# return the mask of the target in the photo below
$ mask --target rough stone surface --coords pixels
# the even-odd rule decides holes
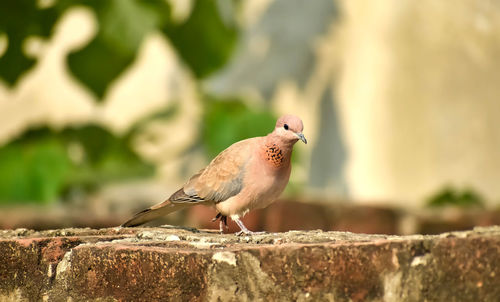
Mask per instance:
[[[431,236],[394,236],[357,234],[344,232],[296,231],[237,237],[231,234],[222,235],[209,231],[164,226],[159,228],[64,229],[38,232],[24,229],[0,231],[0,301],[203,301],[499,301],[500,290],[500,227],[477,228],[472,231],[448,233]]]

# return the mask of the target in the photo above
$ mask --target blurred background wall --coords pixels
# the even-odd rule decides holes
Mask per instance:
[[[500,131],[497,122],[500,111],[500,34],[500,3],[493,1],[466,1],[450,3],[431,1],[379,1],[368,6],[360,1],[344,1],[342,7],[343,15],[339,38],[341,66],[337,79],[338,103],[344,137],[349,154],[345,172],[348,186],[355,200],[384,199],[393,201],[418,203],[444,186],[450,186],[461,189],[471,188],[491,202],[499,202],[500,188],[497,184],[500,174]]]
[[[0,12],[0,202],[6,204],[69,202],[99,204],[116,200],[108,211],[119,211],[126,202],[150,204],[163,198],[232,142],[251,136],[264,135],[272,130],[275,118],[284,113],[294,113],[303,118],[309,145],[296,148],[292,178],[286,194],[298,199],[348,200],[363,203],[388,203],[404,207],[421,207],[435,196],[497,205],[500,195],[497,181],[500,177],[500,129],[496,122],[500,115],[500,2],[482,0],[453,2],[398,0],[368,2],[357,0],[254,0],[250,1],[212,0],[163,0],[149,1],[127,0],[87,1],[47,0],[31,1],[2,1]]]

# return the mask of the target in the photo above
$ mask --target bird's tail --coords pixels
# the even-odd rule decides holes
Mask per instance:
[[[184,203],[182,204],[172,203],[169,199],[163,202],[146,209],[136,214],[130,219],[121,225],[123,227],[132,227],[140,225],[153,220],[162,216],[166,215],[184,208],[188,205]]]

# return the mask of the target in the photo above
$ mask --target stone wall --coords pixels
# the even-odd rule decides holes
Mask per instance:
[[[432,236],[398,236],[366,235],[342,232],[296,231],[249,236],[221,235],[203,230],[181,229],[166,226],[161,228],[64,229],[40,232],[23,229],[0,231],[0,300],[7,301],[192,301],[425,301],[497,301],[500,296],[500,228],[477,228],[473,231],[450,233]]]

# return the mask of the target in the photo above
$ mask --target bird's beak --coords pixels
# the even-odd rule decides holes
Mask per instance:
[[[307,144],[307,140],[303,134],[304,133],[295,133],[299,139],[305,143],[306,144]]]

